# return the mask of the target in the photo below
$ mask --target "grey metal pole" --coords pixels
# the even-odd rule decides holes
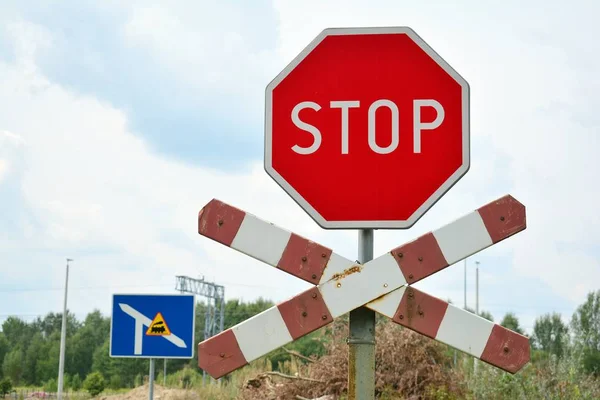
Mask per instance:
[[[66,269],[65,288],[62,320],[61,333],[60,353],[59,358],[59,366],[57,396],[57,400],[62,400],[63,389],[64,383],[64,364],[66,341],[67,312],[68,281],[69,277],[69,263],[72,259],[67,258]]]
[[[463,307],[466,311],[467,307],[467,260],[465,257],[464,262],[464,289],[464,303]],[[456,365],[457,361],[457,352],[455,348],[454,353],[454,365]]]
[[[153,400],[154,389],[154,385],[155,365],[155,359],[151,357],[150,361],[149,374],[149,400]]]
[[[365,400],[374,399],[375,375],[375,312],[365,307],[361,307],[350,312],[349,317],[349,338],[348,338],[349,350],[348,400]],[[373,253],[374,233],[372,229],[363,229],[359,231],[358,242],[358,261],[363,264],[373,259]]]
[[[167,368],[167,360],[165,357],[164,362],[163,379],[163,386],[166,387]]]
[[[219,332],[222,332],[224,329],[224,317],[225,305],[224,288],[223,291],[223,297],[221,298],[220,311],[220,319]]]

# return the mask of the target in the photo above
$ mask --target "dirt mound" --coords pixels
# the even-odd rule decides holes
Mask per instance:
[[[154,400],[200,400],[200,396],[195,392],[190,390],[166,388],[160,385],[154,384]],[[126,393],[116,395],[102,396],[97,397],[100,400],[148,400],[148,384],[144,384]]]

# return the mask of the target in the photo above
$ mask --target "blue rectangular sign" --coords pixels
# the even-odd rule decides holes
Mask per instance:
[[[110,341],[110,357],[146,358],[192,358],[194,353],[194,341],[195,307],[194,295],[156,295],[134,294],[114,294],[113,298]]]

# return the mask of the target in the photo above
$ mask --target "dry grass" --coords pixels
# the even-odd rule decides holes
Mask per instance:
[[[464,380],[448,367],[451,361],[445,353],[446,348],[438,343],[392,323],[382,323],[377,325],[376,336],[376,394],[378,398],[417,399],[435,398],[435,392],[442,392],[454,398],[462,398],[465,389],[456,383]],[[259,374],[245,382],[239,398],[245,400],[265,400],[306,398],[311,399],[327,395],[334,399],[342,398],[347,393],[348,361],[348,347],[344,340],[347,335],[347,325],[342,325],[335,328],[336,335],[327,345],[327,354],[313,363],[302,364],[293,371],[286,371],[288,377],[271,374]]]

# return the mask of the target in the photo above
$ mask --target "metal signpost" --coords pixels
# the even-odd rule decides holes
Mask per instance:
[[[411,29],[404,27],[377,28],[325,29],[266,87],[266,125],[265,168],[268,174],[323,228],[409,228],[469,170],[469,87],[466,81]],[[360,386],[368,393],[374,385],[374,346],[375,314],[366,308],[350,312],[349,358],[350,368],[349,396],[353,399]],[[359,231],[359,254],[373,254],[373,231]],[[359,189],[348,195],[346,188],[350,183]],[[369,235],[371,240],[363,240],[364,235]]]
[[[156,358],[173,358],[188,359],[193,358],[194,346],[195,303],[194,295],[175,295],[115,294],[113,298],[110,339],[110,357],[121,358],[150,358],[149,377],[149,399],[153,400],[153,392]]]
[[[332,322],[335,318],[350,312],[348,399],[372,399],[374,395],[375,311],[395,322],[454,347],[513,374],[529,360],[529,339],[409,286],[526,228],[524,206],[507,195],[449,224],[373,260],[373,229],[409,229],[470,169],[469,84],[409,27],[325,29],[267,85],[265,108],[265,171],[324,229],[359,229],[358,263],[346,259],[327,248],[214,199],[199,212],[198,233],[314,284],[313,288],[199,344],[199,366],[216,379],[285,344]]]

